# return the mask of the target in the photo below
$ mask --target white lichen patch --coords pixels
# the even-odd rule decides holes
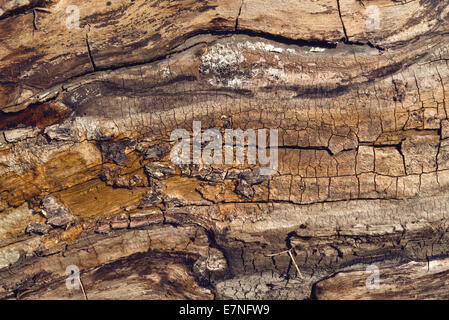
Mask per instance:
[[[245,86],[254,85],[255,78],[263,78],[270,81],[277,82],[286,82],[288,79],[283,62],[279,54],[283,53],[287,50],[262,41],[253,42],[249,41],[233,42],[230,41],[225,43],[218,43],[208,48],[201,57],[200,73],[210,76],[209,83],[214,86],[238,88]],[[292,48],[289,53],[297,53]]]
[[[217,44],[208,49],[206,53],[202,55],[201,59],[202,65],[201,63],[200,70],[205,74],[207,74],[215,72],[219,72],[230,68],[233,69],[239,64],[245,61],[245,59],[242,54],[228,43],[226,44]]]
[[[260,41],[256,42],[245,41],[247,42],[239,42],[236,46],[240,49],[258,50],[262,51],[271,52],[283,53],[284,49],[279,47],[275,47],[274,45]]]
[[[174,75],[171,71],[169,67],[167,67],[169,66],[165,67],[161,70],[162,74],[163,79],[164,78],[167,78]]]
[[[216,44],[208,49],[201,57],[200,73],[207,75],[211,75],[214,77],[208,81],[213,85],[223,86],[238,87],[245,83],[249,84],[247,80],[248,76],[241,70],[240,66],[245,60],[245,59],[241,52],[234,47],[229,43],[224,44]]]
[[[313,52],[323,52],[327,49],[323,48],[317,47],[313,47],[308,51]]]
[[[283,69],[275,68],[269,68],[267,69],[265,74],[274,79],[278,80],[287,81],[287,76],[284,70]]]

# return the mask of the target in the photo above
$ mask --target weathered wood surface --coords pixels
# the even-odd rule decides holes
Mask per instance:
[[[448,51],[449,1],[342,0],[266,1],[257,0],[201,1],[86,1],[2,0],[0,6],[0,296],[4,298],[84,298],[81,291],[66,290],[66,266],[77,265],[88,298],[190,298],[289,299],[324,298],[445,298],[448,247],[449,129],[445,92],[449,86]],[[265,180],[257,176],[257,166],[179,167],[170,162],[170,132],[180,128],[191,130],[194,119],[202,122],[202,128],[279,129],[279,169]],[[365,267],[372,265],[380,267],[381,287],[374,292],[364,288]],[[70,30],[66,25],[68,5],[79,6],[80,28]],[[367,6],[376,5],[380,14],[379,28],[366,28]],[[286,249],[290,251],[305,279],[300,278]],[[423,270],[428,263],[439,266],[437,271]],[[167,165],[162,174],[152,164]]]
[[[448,280],[448,259],[442,259],[429,262],[410,262],[399,266],[395,265],[390,266],[386,265],[379,270],[379,282],[377,287],[372,283],[365,284],[367,279],[373,273],[369,270],[361,270],[338,273],[331,278],[323,280],[317,283],[313,289],[313,297],[321,299],[331,299],[333,300],[344,299],[434,299],[437,297],[441,299],[448,299],[449,297],[447,290]]]

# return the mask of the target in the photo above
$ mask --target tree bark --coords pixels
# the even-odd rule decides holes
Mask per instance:
[[[445,92],[449,86],[448,51],[448,1],[429,0],[300,0],[154,1],[0,0],[0,297],[7,299],[117,299],[386,299],[447,298],[445,287],[448,272],[449,126]],[[195,121],[201,121],[202,130],[214,128],[224,134],[226,129],[278,129],[278,166],[274,175],[260,176],[260,164],[174,164],[172,131],[183,129],[192,134]],[[82,290],[69,290],[65,283],[73,266],[79,271]],[[378,272],[378,287],[371,287],[366,280]]]

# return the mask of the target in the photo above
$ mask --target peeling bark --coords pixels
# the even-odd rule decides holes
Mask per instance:
[[[446,1],[341,0],[267,1],[254,0],[216,1],[110,1],[24,1],[0,0],[0,200],[0,297],[16,299],[85,298],[82,291],[66,289],[67,267],[76,265],[88,299],[224,299],[447,298],[444,288],[448,251],[449,130],[445,93],[449,77],[447,40],[449,7]],[[194,121],[201,121],[202,131],[214,128],[224,135],[226,129],[278,129],[279,166],[273,175],[260,175],[261,164],[175,164],[169,154],[177,143],[170,137],[173,130],[184,129],[193,136]],[[80,29],[66,27],[68,5],[79,6]],[[366,267],[378,267],[381,281],[378,289],[368,289]],[[377,6],[380,16],[379,28],[367,28],[367,5]]]

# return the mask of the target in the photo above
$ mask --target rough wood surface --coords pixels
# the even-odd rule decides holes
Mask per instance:
[[[67,266],[77,265],[87,298],[205,299],[448,298],[444,288],[447,279],[449,178],[449,120],[445,93],[449,85],[448,50],[449,2],[436,0],[322,0],[132,1],[0,0],[0,297],[13,299],[84,298],[82,291],[66,289]],[[277,129],[279,133],[279,167],[274,175],[261,177],[257,165],[179,166],[170,161],[171,131],[182,128],[192,131],[193,121],[201,121],[202,129]],[[374,291],[365,288],[366,267],[376,265],[380,271],[380,287]],[[69,29],[66,24],[70,5],[79,7],[79,28]],[[376,6],[380,19],[379,28],[367,28],[367,7]],[[305,278],[299,276],[295,263]]]

